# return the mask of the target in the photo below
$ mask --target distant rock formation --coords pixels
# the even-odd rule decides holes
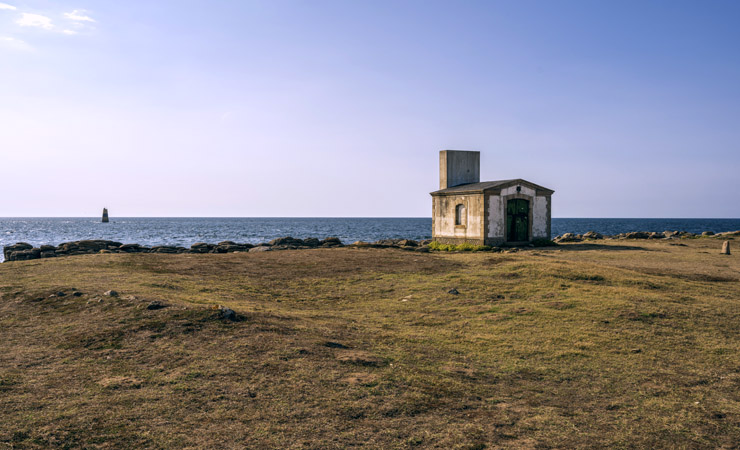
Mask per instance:
[[[103,210],[102,219],[102,223],[108,223],[109,221],[108,211],[107,208],[104,208]]]
[[[277,238],[271,242],[256,245],[245,243],[241,244],[230,241],[224,241],[217,244],[195,243],[189,248],[178,246],[163,245],[148,247],[137,244],[124,244],[120,242],[104,240],[85,240],[63,243],[57,246],[45,245],[35,248],[27,243],[19,243],[4,247],[3,254],[6,262],[65,256],[101,253],[167,253],[171,254],[192,253],[220,253],[249,252],[254,248],[266,250],[279,250],[344,247],[343,243],[336,237],[331,237],[321,240],[315,238],[297,239],[291,237]]]

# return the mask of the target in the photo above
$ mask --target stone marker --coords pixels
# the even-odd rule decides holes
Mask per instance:
[[[722,247],[721,254],[728,255],[732,254],[731,253],[730,250],[730,242],[728,241],[724,241]]]

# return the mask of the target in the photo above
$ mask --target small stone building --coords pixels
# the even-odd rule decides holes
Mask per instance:
[[[431,193],[433,204],[432,214],[433,218],[432,238],[438,242],[451,244],[470,243],[478,245],[523,244],[539,238],[551,239],[551,197],[554,191],[522,179],[516,179],[480,182],[480,152],[474,151],[442,150],[440,154],[440,190]]]

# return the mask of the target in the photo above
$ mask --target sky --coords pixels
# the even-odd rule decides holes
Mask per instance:
[[[734,1],[453,1],[282,1],[202,1],[0,0],[0,216],[97,216],[106,205],[114,216],[299,217],[431,217],[431,191],[438,189],[438,151],[446,148],[481,151],[481,181],[520,178],[554,189],[552,217],[740,217],[740,2]]]

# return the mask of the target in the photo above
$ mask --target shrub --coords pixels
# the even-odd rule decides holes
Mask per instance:
[[[486,245],[477,245],[469,243],[464,243],[456,245],[454,244],[443,244],[437,241],[432,241],[429,245],[430,250],[435,251],[490,251],[492,248]]]

